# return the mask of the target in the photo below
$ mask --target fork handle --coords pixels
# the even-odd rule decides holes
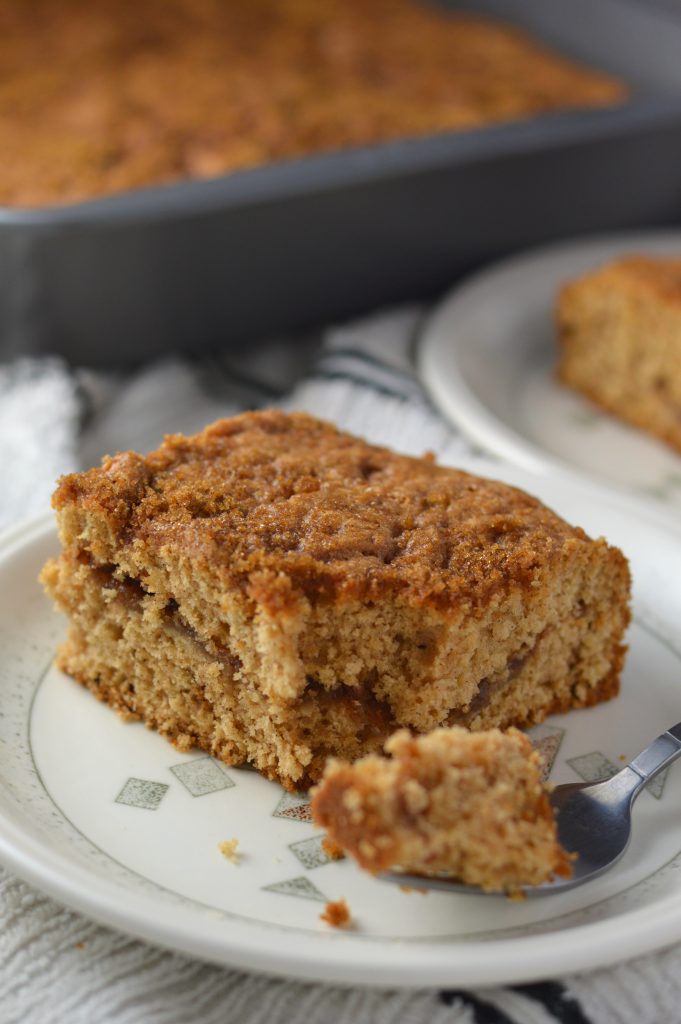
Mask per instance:
[[[642,788],[657,775],[681,756],[681,722],[656,738],[650,745],[628,764],[627,768],[633,770],[640,779],[632,794],[632,800],[636,797]]]

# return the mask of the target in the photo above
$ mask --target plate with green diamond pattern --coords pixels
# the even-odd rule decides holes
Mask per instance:
[[[368,876],[348,860],[330,861],[323,850],[321,833],[311,824],[306,796],[292,796],[250,770],[223,765],[200,752],[182,753],[142,725],[126,723],[52,666],[53,652],[66,627],[35,582],[41,565],[58,547],[52,523],[43,519],[3,535],[0,546],[0,859],[9,869],[84,914],[133,935],[205,959],[241,968],[313,980],[391,986],[481,985],[523,981],[605,965],[681,940],[681,769],[673,767],[636,803],[633,845],[616,869],[580,889],[547,899],[518,902],[467,895],[406,892]],[[553,717],[530,733],[546,756],[555,782],[591,779],[610,774],[665,728],[681,720],[681,538],[586,484],[562,481],[479,460],[470,460],[464,468],[502,478],[536,494],[569,519],[621,546],[630,559],[634,578],[634,619],[621,697],[603,706]],[[320,919],[326,901],[345,897],[353,917],[350,929],[332,929]],[[220,853],[221,842],[239,840],[237,864]]]

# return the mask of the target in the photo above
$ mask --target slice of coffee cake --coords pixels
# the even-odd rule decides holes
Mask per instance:
[[[558,295],[556,313],[560,350],[558,373],[561,382],[581,392],[605,410],[650,433],[681,452],[681,256],[674,258],[630,255],[609,263],[563,285]]]
[[[520,490],[369,445],[307,415],[265,411],[218,422],[194,437],[172,436],[146,458],[131,452],[104,459],[102,467],[63,478],[53,498],[64,552],[44,568],[42,582],[71,620],[69,635],[59,654],[59,666],[121,712],[140,717],[184,748],[196,744],[232,765],[245,761],[292,789],[318,780],[329,754],[352,760],[377,749],[399,725],[424,733],[442,724],[461,723],[471,728],[538,722],[551,712],[589,705],[616,695],[624,651],[622,636],[628,621],[629,574],[625,557],[602,540],[593,541]]]
[[[556,824],[546,785],[541,782],[541,759],[526,736],[516,730],[471,732],[457,726],[412,739],[407,730],[400,730],[384,745],[389,758],[371,754],[352,765],[332,758],[319,785],[313,789],[311,807],[315,823],[327,829],[330,842],[352,855],[363,868],[375,873],[398,867],[422,875],[441,873],[486,890],[511,890],[544,882],[555,874],[570,875],[570,859],[558,842]]]

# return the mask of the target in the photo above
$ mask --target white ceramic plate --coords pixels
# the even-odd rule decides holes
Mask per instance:
[[[662,231],[654,233],[615,235],[560,244],[519,255],[479,273],[455,289],[427,322],[419,349],[419,367],[423,381],[442,412],[482,448],[529,469],[570,467],[606,483],[619,486],[644,499],[653,499],[677,518],[681,503],[681,457],[664,444],[606,414],[555,380],[556,344],[552,309],[557,286],[570,278],[618,256],[631,252],[681,256],[681,232]]]
[[[123,723],[113,712],[51,666],[52,653],[65,628],[35,581],[41,564],[58,547],[52,525],[42,520],[4,536],[0,545],[0,859],[11,869],[63,902],[121,930],[202,958],[245,968],[310,979],[393,986],[456,986],[528,980],[608,964],[681,939],[681,771],[672,768],[662,788],[642,794],[636,809],[634,843],[622,863],[608,875],[570,894],[522,903],[472,896],[407,893],[367,876],[348,861],[328,863],[304,801],[245,769],[226,768],[200,753],[184,755],[141,725]],[[630,555],[635,579],[635,621],[621,698],[604,706],[551,719],[534,734],[554,762],[552,779],[563,781],[592,776],[622,764],[665,728],[681,719],[681,539],[594,495],[591,487],[541,479],[518,469],[471,461],[470,469],[505,478],[533,492],[594,534],[604,533]],[[356,923],[351,931],[333,931],[318,919],[326,899],[346,898]],[[219,853],[217,844],[234,836],[240,840],[241,864],[232,865]]]

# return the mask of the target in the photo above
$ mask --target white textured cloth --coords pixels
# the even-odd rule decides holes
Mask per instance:
[[[154,948],[94,924],[59,905],[0,869],[0,1024],[348,1024],[610,1024],[673,1024],[681,1020],[681,949],[677,948],[609,970],[540,984],[474,992],[408,992],[348,989],[268,979],[219,968]],[[328,333],[321,343],[281,343],[251,351],[250,355],[216,357],[199,363],[167,361],[126,377],[71,370],[57,360],[23,360],[0,369],[0,527],[47,509],[56,475],[93,464],[105,453],[132,447],[144,450],[156,446],[164,432],[192,432],[216,417],[267,403],[308,410],[370,439],[417,455],[428,449],[451,460],[470,447],[432,410],[412,371],[411,347],[420,316],[419,310],[403,310]]]

